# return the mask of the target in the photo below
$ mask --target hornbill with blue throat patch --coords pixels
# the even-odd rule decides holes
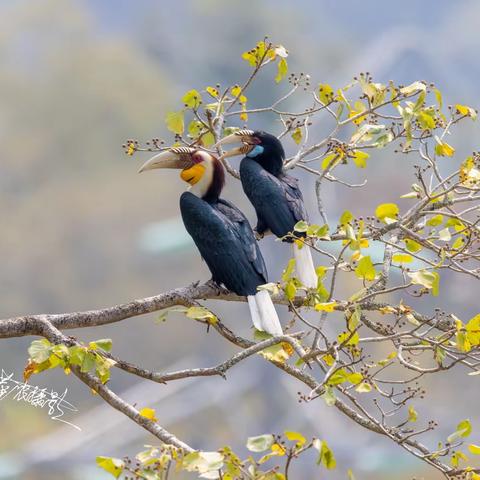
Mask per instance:
[[[240,164],[240,175],[243,189],[256,210],[258,221],[256,230],[261,237],[269,231],[286,242],[292,243],[298,278],[306,288],[317,288],[318,279],[313,262],[310,247],[305,243],[299,246],[289,234],[293,234],[299,237],[305,235],[293,232],[296,222],[308,220],[302,194],[298,186],[298,181],[284,172],[283,166],[285,154],[282,144],[274,135],[262,131],[240,130],[220,140],[217,145],[223,145],[241,142],[243,145],[226,152],[223,158],[239,155],[245,155]]]
[[[139,173],[147,170],[163,168],[181,169],[180,178],[190,184],[190,188],[180,196],[180,209],[185,228],[191,236],[212,274],[212,280],[219,285],[223,285],[232,292],[247,298],[253,324],[258,329],[273,335],[279,335],[283,333],[275,308],[267,290],[258,291],[257,286],[267,283],[267,273],[264,261],[251,226],[244,215],[236,206],[220,197],[225,180],[224,166],[217,158],[203,150],[187,147],[178,147],[159,153],[147,161],[140,169]]]

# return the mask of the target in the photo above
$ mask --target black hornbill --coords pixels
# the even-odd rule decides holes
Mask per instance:
[[[288,242],[293,243],[293,248],[298,278],[306,288],[316,288],[318,280],[312,258],[310,248],[307,244],[299,245],[293,241],[292,236],[284,237],[294,232],[294,225],[301,220],[307,221],[307,216],[302,194],[298,186],[298,180],[284,173],[283,166],[285,155],[282,143],[273,135],[262,131],[240,130],[220,140],[219,145],[243,142],[242,146],[233,149],[225,153],[224,157],[236,156],[241,154],[245,155],[240,165],[240,175],[243,189],[256,210],[258,221],[256,230],[261,237],[269,231]]]
[[[168,168],[181,169],[180,178],[190,184],[190,188],[180,196],[180,210],[184,224],[209,268],[214,282],[225,287],[236,294],[247,297],[253,324],[258,329],[274,335],[283,334],[275,308],[267,290],[257,290],[258,286],[267,283],[267,273],[264,261],[250,224],[244,215],[236,206],[220,197],[225,180],[224,168],[219,160],[205,151],[188,147],[178,147],[159,153],[147,161],[138,172],[160,168]]]

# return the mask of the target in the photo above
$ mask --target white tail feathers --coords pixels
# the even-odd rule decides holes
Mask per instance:
[[[318,279],[313,262],[310,246],[304,244],[301,249],[296,243],[293,243],[293,249],[295,261],[296,271],[298,278],[305,287],[310,288],[317,288]]]
[[[264,331],[272,335],[282,335],[283,331],[276,311],[273,303],[267,290],[260,290],[257,294],[248,296],[247,298],[253,324],[257,330]]]

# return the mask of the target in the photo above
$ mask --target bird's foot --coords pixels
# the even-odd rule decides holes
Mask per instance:
[[[229,292],[226,288],[221,285],[220,285],[213,280],[213,278],[212,278],[206,282],[205,285],[215,290],[216,290],[217,297],[218,296],[220,296],[222,294],[228,293]]]
[[[255,228],[254,230],[254,234],[257,241],[258,241],[264,238],[264,234],[263,233],[259,233]]]

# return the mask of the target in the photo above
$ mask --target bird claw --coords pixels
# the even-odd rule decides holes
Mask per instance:
[[[205,283],[205,285],[211,288],[216,290],[217,296],[219,296],[223,293],[225,293],[229,291],[223,287],[215,282],[212,278]]]
[[[254,233],[255,237],[257,241],[262,239],[264,238],[264,234],[263,233],[259,233],[255,228]]]

